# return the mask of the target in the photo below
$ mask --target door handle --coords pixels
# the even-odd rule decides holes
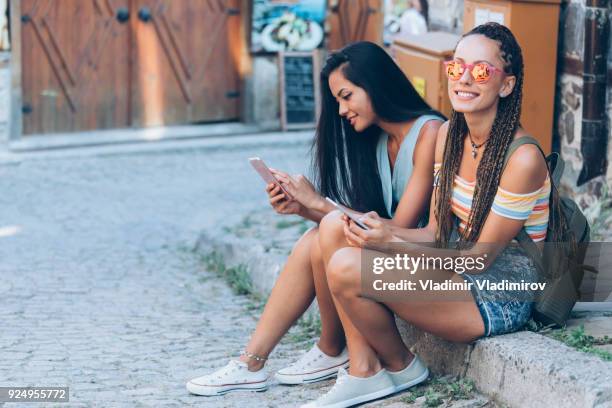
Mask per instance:
[[[118,9],[116,15],[116,19],[122,24],[126,23],[129,20],[130,16],[129,9],[124,7]]]
[[[139,10],[138,15],[139,19],[144,22],[146,23],[150,21],[152,18],[151,10],[147,7],[143,7]]]

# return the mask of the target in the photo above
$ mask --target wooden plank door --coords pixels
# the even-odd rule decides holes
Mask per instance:
[[[129,24],[118,21],[117,14],[120,10],[126,11],[130,0],[20,0],[21,24],[21,65],[23,134],[65,132],[129,126],[129,113]]]
[[[133,126],[151,126],[235,119],[239,118],[239,79],[238,70],[239,58],[240,16],[240,0],[134,0],[132,9],[134,36],[133,58],[134,62],[132,84],[133,95],[132,114]]]
[[[328,40],[328,50],[336,50],[350,43],[363,40],[374,42],[382,45],[383,33],[383,23],[384,13],[382,0],[329,0],[329,6],[328,21],[330,29]]]

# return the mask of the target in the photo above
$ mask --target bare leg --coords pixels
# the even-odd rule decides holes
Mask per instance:
[[[479,311],[471,295],[467,294],[464,300],[451,302],[442,300],[413,302],[391,302],[383,304],[361,296],[361,279],[360,248],[343,248],[336,252],[328,264],[328,277],[330,288],[334,297],[381,359],[382,364],[391,371],[399,371],[406,367],[412,359],[412,355],[401,339],[394,318],[393,313],[419,328],[454,342],[469,342],[481,336],[484,331],[484,325]],[[457,278],[456,274],[449,272],[449,278]],[[459,295],[453,297],[458,300]]]
[[[346,345],[346,341],[343,328],[332,298],[328,285],[320,246],[318,239],[314,239],[312,243],[311,252],[311,262],[313,274],[315,290],[321,318],[321,335],[317,346],[326,354],[332,356],[336,356],[340,354]]]
[[[324,288],[312,277],[315,272],[321,275],[322,263],[317,253],[311,254],[314,243],[318,241],[318,228],[313,228],[305,233],[296,243],[270,294],[262,314],[246,348],[252,354],[263,357],[267,357],[293,324],[306,310],[312,302],[315,295],[315,286],[325,292],[319,301],[322,323],[322,333],[319,345],[323,351],[331,355],[338,355],[344,347],[342,328],[339,322],[326,283]],[[254,360],[241,355],[240,359],[248,364],[249,370],[256,371],[262,368],[266,362]]]
[[[334,296],[334,302],[345,333],[348,347],[350,363],[349,372],[351,375],[361,377],[368,377],[375,374],[383,368],[374,350],[356,328]],[[323,219],[320,226],[319,241],[324,264],[328,265],[331,257],[337,249],[348,246],[341,227],[343,222],[340,219],[340,214],[336,212],[332,212]]]

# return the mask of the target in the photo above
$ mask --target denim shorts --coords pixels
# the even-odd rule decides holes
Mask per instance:
[[[521,329],[531,317],[536,293],[529,291],[522,291],[515,294],[511,291],[504,291],[480,289],[475,282],[487,280],[491,283],[498,283],[504,280],[511,282],[519,282],[523,281],[527,283],[539,282],[539,274],[534,263],[520,247],[511,246],[504,249],[490,266],[484,272],[476,274],[465,273],[461,275],[464,280],[472,283],[471,290],[484,322],[484,336],[490,336],[510,333]]]

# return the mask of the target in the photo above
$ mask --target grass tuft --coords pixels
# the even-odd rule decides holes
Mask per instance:
[[[287,334],[287,341],[294,343],[301,343],[308,342],[314,339],[319,337],[321,333],[321,324],[319,316],[315,316],[311,315],[305,315],[298,320],[296,324],[296,330]]]
[[[202,257],[202,261],[208,270],[225,279],[228,284],[237,295],[247,295],[254,296],[252,281],[246,265],[242,264],[232,267],[227,267],[222,255],[215,251],[212,251]]]
[[[302,220],[290,220],[282,219],[275,224],[276,229],[282,230],[283,229],[287,229],[295,226],[300,224]]]
[[[416,402],[417,398],[425,397],[424,405],[428,407],[437,407],[443,404],[449,405],[451,401],[465,400],[474,398],[475,390],[474,381],[468,378],[464,378],[460,379],[451,377],[434,377],[428,381],[415,387],[402,398],[401,401],[408,404],[412,404]]]
[[[607,361],[612,361],[612,353],[598,348],[595,346],[612,344],[612,340],[609,336],[599,337],[595,337],[586,333],[583,325],[570,331],[565,328],[559,330],[551,331],[549,336],[563,343],[580,351],[596,355]]]

